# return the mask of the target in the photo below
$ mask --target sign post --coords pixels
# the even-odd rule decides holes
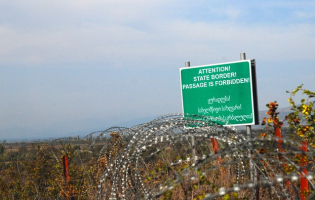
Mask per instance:
[[[250,180],[255,182],[253,183],[256,184],[257,184],[257,180],[258,176],[254,169],[251,153],[251,151],[249,148],[248,152],[249,164],[250,176]],[[252,134],[251,125],[247,125],[246,128],[246,132],[251,146],[252,142]],[[256,197],[257,200],[259,199],[259,187],[257,187],[255,191]],[[241,53],[240,55],[240,59],[242,60],[246,60],[246,55],[245,53]]]
[[[205,117],[207,119],[222,125],[242,126],[246,126],[246,130],[249,142],[251,143],[252,136],[251,125],[259,124],[258,111],[257,90],[256,77],[255,60],[246,60],[246,56],[245,53],[240,53],[240,61],[190,67],[190,62],[186,62],[185,67],[180,69],[182,104],[184,116],[188,114]],[[250,149],[248,154],[250,173],[250,179],[257,183]],[[192,135],[192,144],[195,145],[194,137]],[[259,197],[259,192],[256,190],[256,198]],[[196,155],[195,149],[193,146],[193,154]],[[188,127],[193,125],[187,124]]]
[[[193,155],[193,160],[195,164],[196,162],[196,149],[195,140],[195,136],[194,135],[190,135],[191,137],[192,149],[193,153],[192,151]],[[190,61],[186,61],[188,62],[185,62],[185,67],[190,67]]]

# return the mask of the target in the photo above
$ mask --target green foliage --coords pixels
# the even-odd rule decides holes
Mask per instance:
[[[169,190],[163,193],[163,195],[162,200],[171,200],[172,199],[173,191],[171,190]]]
[[[223,200],[230,200],[230,196],[231,195],[227,194],[223,196]]]
[[[288,100],[290,103],[292,112],[286,117],[286,119],[293,130],[296,130],[296,134],[298,135],[300,139],[315,147],[315,134],[314,130],[315,126],[315,115],[314,102],[315,92],[313,92],[309,90],[303,88],[302,84],[295,89],[291,92],[291,96]],[[301,93],[305,97],[300,100],[300,104],[297,104],[294,98],[297,93]]]

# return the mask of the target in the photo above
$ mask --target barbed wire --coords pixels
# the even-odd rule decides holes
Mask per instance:
[[[157,198],[169,191],[179,190],[181,186],[185,190],[183,185],[189,182],[200,181],[200,177],[210,180],[210,172],[217,171],[227,168],[234,173],[229,179],[235,186],[229,187],[223,184],[221,189],[212,193],[205,193],[198,195],[209,200],[234,191],[244,190],[244,196],[254,198],[260,188],[269,188],[270,192],[263,194],[270,199],[274,198],[279,199],[289,198],[300,199],[300,193],[298,187],[299,183],[295,183],[296,179],[304,176],[309,181],[311,193],[315,190],[312,180],[313,165],[308,166],[308,175],[301,173],[302,167],[295,163],[296,156],[306,155],[310,158],[314,157],[314,150],[310,147],[307,153],[299,150],[299,144],[293,141],[283,141],[283,148],[287,149],[284,153],[278,151],[278,141],[276,137],[270,137],[264,140],[258,139],[248,139],[246,134],[228,126],[225,127],[201,117],[198,119],[186,118],[181,115],[167,115],[142,125],[123,131],[135,133],[124,150],[110,160],[110,166],[104,173],[101,179],[98,192],[98,199],[152,199]],[[216,154],[210,146],[212,137],[220,143],[221,148]],[[254,180],[250,180],[249,164],[251,159],[253,163],[256,176]],[[157,159],[161,160],[162,172],[156,173],[153,167],[147,167],[156,165]],[[147,180],[153,178],[147,173],[143,173],[144,169],[153,171],[156,182]],[[294,173],[288,173],[287,166],[292,166]],[[196,146],[192,145],[191,136],[195,137]],[[213,164],[219,158],[223,159],[220,164]],[[287,181],[290,186],[283,186],[283,180]],[[264,154],[258,153],[261,148],[265,150]],[[193,155],[194,147],[197,153]],[[247,150],[251,151],[250,158]],[[190,124],[189,128],[184,127]],[[181,169],[184,163],[185,168]]]
[[[94,190],[96,199],[157,199],[166,198],[170,193],[173,199],[214,199],[228,195],[235,195],[239,198],[256,199],[301,199],[301,178],[307,180],[309,187],[306,196],[310,199],[315,198],[315,188],[313,179],[315,151],[311,146],[307,146],[307,152],[303,151],[299,142],[284,138],[281,142],[277,137],[271,136],[260,138],[249,138],[245,131],[240,131],[224,122],[217,119],[213,120],[202,116],[177,114],[171,114],[162,116],[147,123],[140,124],[131,128],[121,127],[112,127],[106,130],[93,132],[82,138],[77,138],[70,140],[74,146],[71,162],[82,166],[82,173],[86,176],[91,187],[95,178],[90,175],[87,165],[94,157],[98,161],[104,161],[104,165],[99,167],[101,173],[96,177],[99,181],[98,188]],[[58,166],[62,168],[61,157],[69,152],[68,148],[69,138],[65,137],[52,140],[47,144]],[[10,162],[14,160],[25,159],[18,156],[7,157]],[[28,153],[28,159],[37,157],[37,152]],[[216,150],[213,144],[214,138],[221,148]],[[302,157],[307,158],[307,164],[301,165]],[[308,173],[303,173],[305,168]]]

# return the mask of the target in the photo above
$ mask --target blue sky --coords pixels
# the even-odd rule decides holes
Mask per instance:
[[[241,52],[246,52],[247,58],[256,59],[259,108],[264,111],[266,103],[277,100],[282,108],[288,106],[286,90],[291,90],[303,83],[306,88],[314,91],[315,77],[314,63],[315,59],[315,1],[175,1],[141,1],[101,0],[87,1],[79,0],[15,1],[1,0],[0,8],[0,139],[58,137],[85,132],[95,131],[138,118],[151,117],[181,112],[181,102],[179,70],[189,60],[192,66],[237,61]]]

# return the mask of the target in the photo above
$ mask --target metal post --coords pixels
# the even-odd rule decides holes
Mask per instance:
[[[255,174],[256,174],[254,170],[255,170],[253,165],[253,161],[251,157],[251,149],[248,150],[249,164],[250,176],[250,180],[254,182],[254,184],[257,184],[257,180]],[[252,140],[252,134],[251,125],[247,125],[246,127],[246,131],[249,142],[249,146],[251,147],[252,143],[251,144]],[[240,53],[240,60],[246,60],[246,54],[244,53]],[[256,191],[256,199],[259,199],[259,187]]]
[[[196,149],[195,140],[195,136],[194,135],[190,135],[191,137],[192,148],[193,154],[193,160],[195,164],[196,162]],[[190,67],[190,61],[186,61],[185,63],[185,67]]]
[[[185,67],[190,67],[190,61],[186,61],[185,63]]]
[[[244,53],[240,53],[240,60],[246,60],[246,54]]]

